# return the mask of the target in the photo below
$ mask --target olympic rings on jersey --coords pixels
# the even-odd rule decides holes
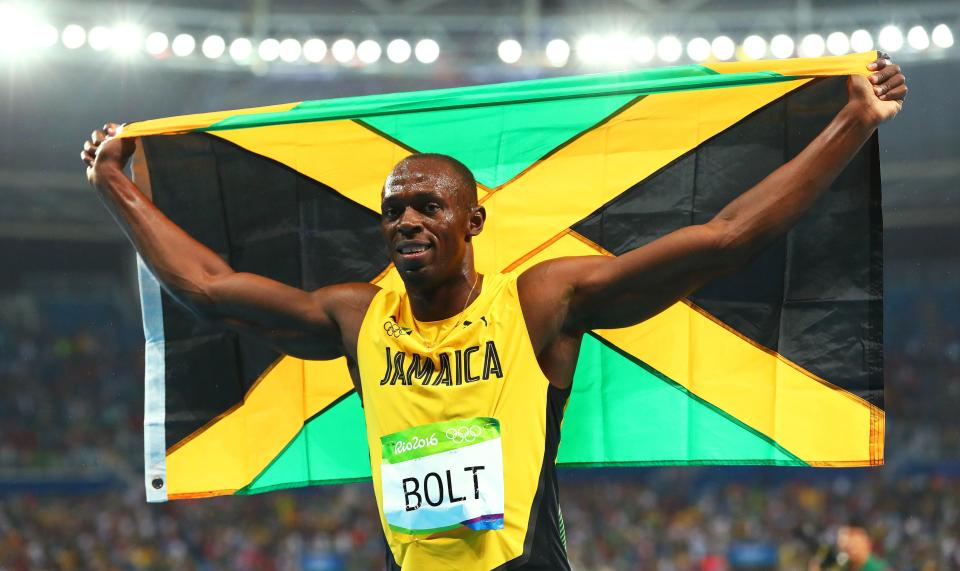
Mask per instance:
[[[393,321],[392,320],[384,321],[383,328],[389,337],[390,336],[397,338],[405,334],[409,334],[409,330],[406,329],[400,326]]]
[[[447,438],[457,444],[466,443],[473,443],[482,433],[481,428],[476,426],[468,426],[470,427],[448,428],[445,433]]]

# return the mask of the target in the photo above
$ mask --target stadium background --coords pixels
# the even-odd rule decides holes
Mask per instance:
[[[887,465],[876,469],[691,468],[560,472],[571,559],[578,569],[804,569],[816,548],[831,543],[837,526],[856,518],[865,521],[879,551],[899,569],[960,569],[960,250],[960,209],[955,188],[960,171],[960,115],[956,112],[960,14],[955,2],[762,2],[754,0],[629,0],[582,3],[568,0],[499,1],[377,0],[316,4],[295,0],[179,1],[162,3],[36,1],[0,4],[0,514],[0,569],[307,569],[380,569],[383,550],[373,499],[366,484],[157,505],[144,503],[142,485],[142,347],[133,253],[84,180],[78,153],[90,130],[109,120],[121,121],[300,100],[475,84],[617,69],[689,63],[702,58],[787,57],[845,50],[883,48],[905,67],[911,91],[905,111],[880,136],[885,218]]]

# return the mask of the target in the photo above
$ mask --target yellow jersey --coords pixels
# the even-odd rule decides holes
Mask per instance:
[[[552,387],[539,367],[520,307],[516,273],[483,277],[480,294],[460,314],[435,322],[415,321],[406,291],[381,290],[371,302],[360,329],[357,352],[374,487],[388,548],[388,569],[416,570],[569,569],[559,508],[555,464],[561,420],[569,392]]]

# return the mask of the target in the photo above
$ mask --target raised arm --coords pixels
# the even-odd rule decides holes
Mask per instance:
[[[901,108],[906,89],[900,67],[879,59],[868,67],[875,72],[870,77],[852,76],[848,82],[849,101],[828,126],[798,155],[726,206],[710,222],[680,229],[637,249],[617,257],[564,258],[541,263],[521,276],[521,293],[535,346],[545,347],[559,334],[575,334],[592,329],[625,327],[643,321],[696,290],[711,279],[742,267],[767,245],[788,230],[832,183],[879,124],[894,117]]]
[[[194,239],[160,212],[123,171],[137,143],[131,139],[111,139],[117,125],[109,124],[102,130],[95,131],[81,153],[88,179],[149,268],[168,292],[200,318],[259,337],[282,352],[304,358],[319,359],[335,358],[352,351],[362,317],[377,288],[370,284],[345,284],[307,292],[258,275],[236,272],[215,253]]]

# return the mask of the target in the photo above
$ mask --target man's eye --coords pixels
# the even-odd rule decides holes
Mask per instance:
[[[425,205],[425,211],[428,213],[435,213],[439,211],[440,210],[440,206],[439,204],[434,202],[430,202]]]
[[[396,208],[391,208],[393,207],[384,209],[383,214],[386,218],[396,218],[399,214],[399,210]]]

